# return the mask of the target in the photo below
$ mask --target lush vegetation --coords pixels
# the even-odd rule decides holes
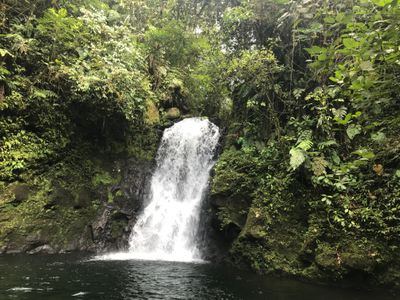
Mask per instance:
[[[245,263],[262,272],[279,272],[314,277],[325,275],[339,279],[355,270],[367,274],[384,274],[373,278],[381,282],[399,283],[400,207],[400,35],[400,5],[397,0],[308,1],[264,0],[119,0],[22,1],[6,0],[0,4],[0,181],[4,200],[0,200],[0,216],[9,214],[15,202],[9,194],[14,182],[28,183],[44,195],[43,190],[59,184],[72,189],[103,186],[106,190],[113,180],[98,161],[105,157],[122,155],[147,160],[152,158],[157,144],[158,130],[183,115],[206,116],[225,129],[224,149],[216,168],[212,188],[221,230],[230,233],[232,258],[238,263]],[[93,199],[90,213],[97,209],[98,201]],[[109,189],[106,201],[111,202],[114,196]]]

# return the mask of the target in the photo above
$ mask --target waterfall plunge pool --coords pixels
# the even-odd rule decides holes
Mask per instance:
[[[0,299],[37,300],[94,299],[115,300],[152,299],[197,299],[204,300],[215,299],[296,300],[358,300],[376,300],[399,299],[398,295],[390,295],[385,291],[373,292],[333,287],[318,286],[281,278],[275,278],[259,276],[225,266],[208,263],[197,264],[160,261],[143,261],[137,260],[119,261],[91,260],[93,257],[80,254],[36,255],[31,256],[20,254],[0,256]]]

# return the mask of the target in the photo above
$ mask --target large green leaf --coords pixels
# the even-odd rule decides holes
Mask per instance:
[[[376,156],[375,155],[373,152],[366,149],[361,149],[357,150],[351,153],[358,155],[363,158],[368,159],[372,159]]]
[[[294,170],[298,168],[299,166],[303,164],[306,159],[306,154],[305,156],[304,150],[297,148],[292,148],[289,153],[290,155],[290,167]]]
[[[353,49],[357,48],[360,44],[359,42],[352,38],[344,38],[343,40],[343,44],[346,48]]]
[[[382,7],[386,5],[391,3],[393,1],[391,0],[372,0],[373,3],[377,5]]]
[[[350,124],[346,130],[346,132],[348,136],[350,139],[354,139],[355,136],[361,133],[361,127],[360,125]]]

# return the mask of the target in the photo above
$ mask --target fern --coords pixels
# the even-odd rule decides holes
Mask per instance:
[[[347,112],[347,108],[343,106],[341,106],[341,107],[337,109],[333,108],[332,107],[332,111],[334,118],[341,119],[341,120],[346,116]]]
[[[307,140],[311,140],[312,138],[312,131],[310,130],[305,130],[301,132],[298,138],[297,143],[298,144],[303,141]]]
[[[318,149],[321,150],[325,149],[327,147],[332,146],[336,146],[338,145],[336,141],[334,140],[330,140],[326,141],[318,143]]]
[[[311,139],[312,137],[312,131],[310,130],[306,130],[302,132],[301,133],[297,141],[296,146],[292,148],[289,152],[290,156],[290,165],[291,169],[295,170],[296,169],[305,162],[308,156],[306,151],[308,151],[313,145],[313,143]]]
[[[311,140],[304,140],[300,142],[300,143],[295,147],[306,151],[308,150],[312,147],[313,143]]]

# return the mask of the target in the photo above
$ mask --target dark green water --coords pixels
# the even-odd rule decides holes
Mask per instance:
[[[70,255],[28,256],[26,255],[0,256],[0,299],[42,300],[49,299],[61,300],[66,299],[196,299],[257,299],[284,300],[288,299],[311,300],[315,299],[334,300],[358,299],[363,300],[377,299],[382,300],[399,298],[381,291],[372,293],[365,291],[316,286],[284,279],[262,277],[225,267],[208,264],[199,264],[164,262],[134,261],[88,261],[88,257]]]

